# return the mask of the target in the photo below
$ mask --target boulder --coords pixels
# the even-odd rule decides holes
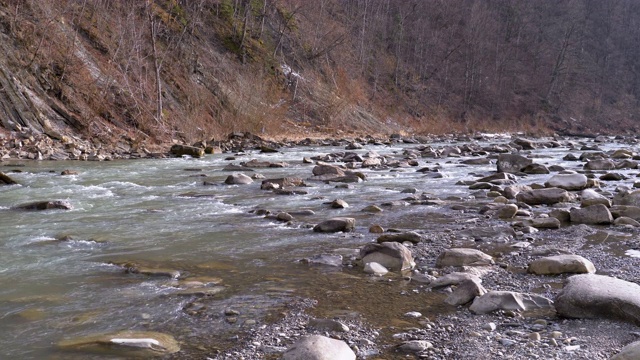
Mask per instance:
[[[199,158],[203,157],[205,153],[204,148],[194,147],[193,146],[174,144],[170,149],[170,153],[174,155],[179,157],[185,155],[190,156],[194,158]]]
[[[486,254],[479,250],[468,248],[454,248],[443,251],[438,257],[436,261],[436,266],[440,267],[451,266],[479,266],[490,265],[494,263],[493,259],[490,255]]]
[[[249,184],[253,183],[253,179],[250,177],[246,175],[241,173],[236,173],[238,174],[233,174],[228,176],[225,181],[225,184],[232,185],[240,185]]]
[[[503,310],[526,311],[530,310],[551,308],[554,304],[551,300],[539,295],[532,294],[528,294],[506,291],[490,291],[482,296],[476,297],[469,309],[476,314],[484,314],[499,310]]]
[[[526,139],[520,138],[516,138],[516,139],[512,141],[512,143],[522,148],[522,150],[532,150],[536,149],[536,143],[533,141]]]
[[[282,360],[355,360],[356,356],[349,346],[343,341],[319,335],[308,335],[302,337],[291,346],[283,355]]]
[[[337,209],[341,209],[348,208],[349,206],[347,202],[341,199],[335,199],[331,204],[331,208]]]
[[[536,189],[525,191],[519,192],[516,196],[516,200],[523,203],[530,205],[551,205],[562,202],[568,202],[572,200],[572,195],[565,190],[564,189],[552,187],[553,188]]]
[[[473,281],[477,283],[477,284],[481,284],[482,280],[477,276],[469,273],[463,272],[455,272],[440,277],[430,282],[429,287],[435,288],[448,286],[453,285],[457,285],[466,281]]]
[[[500,172],[511,173],[515,173],[520,172],[521,169],[533,162],[532,160],[523,156],[515,154],[500,154],[497,161],[497,171]]]
[[[640,222],[640,207],[635,206],[621,205],[613,205],[610,209],[611,214],[614,218],[623,217],[627,217],[635,220]]]
[[[626,190],[620,192],[616,194],[613,198],[612,205],[624,205],[631,206],[640,207],[640,190]]]
[[[545,182],[545,186],[548,187],[553,188],[553,187],[571,191],[572,190],[581,190],[587,187],[588,178],[583,174],[556,174],[549,179]]]
[[[341,232],[350,232],[354,230],[355,224],[355,218],[338,217],[327,220],[316,225],[313,229],[316,232],[328,233]]]
[[[614,225],[621,226],[629,225],[635,227],[640,227],[640,222],[628,217],[619,217],[614,220]]]
[[[560,228],[561,224],[560,220],[554,217],[544,217],[542,218],[535,218],[526,220],[520,223],[523,225],[520,227],[524,227],[528,226],[538,229],[556,229]]]
[[[593,205],[600,204],[604,205],[608,208],[611,207],[611,203],[609,199],[593,190],[589,189],[584,189],[581,194],[581,207],[587,207]]]
[[[596,270],[594,266],[590,261],[579,255],[556,255],[558,256],[553,256],[537,259],[528,264],[528,272],[531,273],[541,275],[554,275],[566,273],[594,273]]]
[[[517,205],[513,204],[506,204],[504,205],[499,207],[496,212],[496,217],[502,219],[509,219],[513,218],[516,214],[518,210],[518,209]]]
[[[286,178],[269,179],[263,180],[261,184],[261,189],[266,190],[279,189],[291,187],[296,187],[305,186],[303,179],[296,177],[284,177]]]
[[[343,176],[345,175],[344,171],[340,167],[333,165],[321,164],[323,165],[318,165],[313,168],[312,172],[314,176],[331,175],[339,176]]]
[[[581,208],[572,208],[570,211],[570,221],[573,223],[594,225],[601,224],[610,224],[613,222],[613,218],[610,212],[606,206],[601,204],[597,204],[595,205],[591,205],[587,207]]]
[[[360,251],[360,256],[364,264],[375,262],[393,271],[402,271],[412,269],[415,265],[412,255],[410,250],[400,243],[394,242],[386,242],[380,244],[374,243],[365,245]]]
[[[376,205],[369,205],[367,206],[360,211],[364,211],[362,212],[376,213],[383,212],[383,209]]]
[[[541,164],[533,163],[528,165],[527,165],[521,169],[521,172],[528,174],[549,174],[550,172],[548,168]]]
[[[519,193],[519,192],[532,190],[531,186],[525,185],[509,185],[511,186],[506,186],[502,192],[504,197],[508,199],[515,199],[517,194]]]
[[[24,204],[18,205],[12,208],[18,210],[37,211],[53,209],[71,210],[73,207],[68,201],[58,200],[53,201],[41,201]]]
[[[336,254],[318,254],[309,258],[305,258],[300,261],[312,265],[320,265],[337,267],[341,267],[343,264],[343,259],[342,255]]]
[[[389,271],[387,268],[380,264],[376,262],[369,262],[364,265],[364,272],[370,274],[372,274],[378,276],[382,276],[388,273]]]
[[[616,164],[611,160],[607,159],[593,159],[584,164],[583,168],[586,170],[590,170],[594,171],[601,170],[612,170],[616,168]]]
[[[570,276],[565,282],[563,289],[558,294],[555,301],[556,312],[561,316],[572,318],[601,318],[621,320],[640,326],[640,285],[612,277],[592,274]]]
[[[119,332],[89,336],[72,339],[64,340],[58,343],[57,347],[63,350],[68,351],[89,352],[103,355],[122,356],[128,358],[146,358],[166,355],[178,352],[180,349],[179,343],[170,335],[158,332],[144,331],[123,331]]]
[[[309,319],[308,326],[314,329],[322,331],[347,332],[350,330],[348,326],[341,322],[336,320],[330,319]]]
[[[467,279],[458,284],[454,291],[445,299],[445,303],[455,306],[467,304],[473,300],[478,296],[481,296],[487,293],[486,289],[480,284],[476,281],[469,279]]]
[[[610,358],[610,360],[636,360],[640,359],[640,340],[630,344],[622,348],[619,353]]]
[[[398,352],[410,354],[414,354],[423,352],[433,347],[433,345],[429,341],[423,340],[409,340],[411,341],[406,341],[396,347],[396,349]]]
[[[12,185],[17,184],[17,182],[7,175],[1,172],[0,173],[0,185]]]
[[[415,232],[412,231],[408,232],[388,234],[382,235],[377,238],[377,243],[390,242],[395,242],[402,243],[406,241],[416,244],[423,241],[423,236]]]

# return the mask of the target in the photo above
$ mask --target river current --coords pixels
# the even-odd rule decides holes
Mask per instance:
[[[451,197],[468,198],[473,190],[454,184],[461,179],[474,179],[469,173],[488,174],[495,170],[495,164],[466,166],[459,164],[465,158],[419,159],[421,166],[439,166],[442,178],[429,177],[413,168],[390,171],[363,170],[368,180],[349,188],[336,188],[335,184],[310,182],[303,195],[278,195],[260,188],[260,180],[248,185],[224,185],[225,178],[232,173],[221,170],[228,164],[252,160],[290,163],[287,168],[267,168],[243,172],[248,175],[259,173],[269,179],[289,176],[310,177],[313,164],[304,164],[302,158],[342,151],[344,147],[286,148],[275,154],[251,152],[236,154],[236,160],[225,160],[230,154],[209,155],[202,159],[183,158],[100,162],[0,162],[0,169],[20,184],[0,187],[0,359],[67,358],[54,347],[60,340],[82,335],[129,329],[144,329],[170,332],[188,347],[191,339],[196,343],[208,337],[209,343],[226,339],[249,324],[257,323],[293,295],[309,295],[302,289],[322,283],[318,277],[325,275],[302,265],[296,260],[339,248],[356,249],[377,237],[367,231],[371,224],[420,230],[429,226],[428,220],[406,222],[425,210],[425,206],[411,206],[374,215],[360,212],[366,206],[404,198],[403,189],[414,188],[441,198]],[[226,287],[208,303],[208,321],[188,316],[183,309],[192,298],[177,295],[176,279],[125,273],[121,264],[126,262],[179,271],[183,279],[207,279]],[[335,216],[356,217],[356,232],[348,234],[316,234],[307,226]],[[68,200],[74,209],[33,212],[11,210],[13,206],[38,200]],[[299,216],[292,226],[251,213],[258,208],[279,211],[313,210],[315,215]],[[547,165],[558,164],[577,170],[583,163],[561,161],[568,148],[536,150],[536,161]],[[370,145],[355,151],[361,154],[371,151],[400,158],[404,149],[417,147],[411,144],[378,146]],[[344,209],[331,209],[326,203],[338,198],[344,199],[351,207]],[[228,308],[239,309],[239,319],[231,324],[222,314]],[[550,175],[530,175],[522,183],[544,182]],[[77,175],[60,176],[64,169],[76,170]],[[202,174],[215,185],[204,186]],[[602,144],[605,151],[619,146]],[[491,143],[506,143],[509,139],[501,138]],[[441,143],[432,146],[454,145]]]

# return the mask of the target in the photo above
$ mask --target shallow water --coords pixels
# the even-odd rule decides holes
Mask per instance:
[[[467,187],[454,185],[459,179],[472,179],[468,172],[487,174],[495,169],[495,165],[460,166],[459,161],[466,158],[420,159],[420,167],[440,165],[444,178],[431,179],[411,168],[399,172],[364,170],[369,180],[348,189],[338,189],[332,184],[310,182],[306,195],[284,196],[261,190],[259,181],[243,186],[229,186],[221,184],[229,173],[221,170],[227,163],[226,154],[197,159],[174,159],[98,162],[28,162],[0,165],[19,185],[0,187],[0,359],[65,358],[53,346],[60,340],[76,336],[129,329],[141,329],[170,332],[180,340],[187,351],[207,353],[225,345],[236,331],[246,329],[245,321],[262,321],[293,296],[319,298],[326,294],[315,311],[329,316],[332,311],[351,310],[369,317],[368,321],[379,326],[401,317],[402,311],[418,310],[428,315],[446,311],[439,294],[423,294],[392,312],[381,310],[401,301],[403,291],[413,291],[416,286],[407,284],[399,277],[385,282],[373,281],[356,270],[330,271],[297,263],[298,259],[340,248],[356,249],[377,238],[366,229],[372,224],[411,230],[429,230],[435,222],[445,225],[453,220],[436,206],[411,206],[389,209],[374,215],[360,212],[365,206],[408,197],[401,190],[412,187],[442,198],[452,196],[465,200],[472,193]],[[279,154],[249,153],[238,155],[235,164],[252,159],[290,163],[288,168],[255,169],[268,178],[291,176],[310,177],[313,165],[301,163],[303,158],[345,150],[333,147],[283,149]],[[178,270],[182,279],[219,278],[225,290],[202,301],[176,294],[179,290],[174,279],[126,273],[122,268],[111,263],[132,262],[146,267]],[[307,226],[328,218],[343,215],[357,218],[356,231],[351,234],[316,234]],[[37,212],[13,211],[11,207],[33,200],[68,200],[75,209]],[[255,208],[269,209],[273,212],[312,209],[316,215],[298,216],[291,226],[251,214]],[[568,149],[548,149],[535,152],[547,157],[535,161],[575,168],[583,163],[559,161]],[[392,156],[416,145],[370,146],[356,152],[363,154],[370,150]],[[340,197],[351,205],[346,210],[330,209],[326,203]],[[551,175],[534,175],[521,179],[521,183],[543,182]],[[230,323],[223,314],[230,307],[240,312],[236,322]],[[203,186],[203,174],[221,185]],[[74,169],[79,175],[59,176],[63,169]],[[206,302],[206,309],[189,313],[195,301],[197,307]],[[68,235],[70,240],[57,241]]]

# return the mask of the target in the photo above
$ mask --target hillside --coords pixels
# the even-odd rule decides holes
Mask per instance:
[[[638,132],[640,87],[640,3],[630,0],[613,1],[581,0],[552,1],[466,0],[447,1],[333,0],[306,1],[300,0],[0,0],[0,87],[0,122],[4,133],[44,133],[55,141],[76,138],[111,144],[125,139],[130,143],[165,143],[173,139],[189,142],[219,138],[232,131],[247,131],[273,137],[303,137],[315,134],[481,131],[499,130],[567,133]]]

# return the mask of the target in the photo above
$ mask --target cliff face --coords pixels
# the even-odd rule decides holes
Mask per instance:
[[[0,121],[3,131],[42,133],[55,140],[74,137],[112,143],[126,137],[130,141],[163,142],[176,138],[187,142],[212,139],[232,131],[246,131],[274,136],[306,136],[311,133],[364,132],[497,130],[534,131],[548,129],[586,132],[634,130],[638,117],[640,44],[631,40],[639,36],[640,6],[632,1],[611,2],[583,1],[521,3],[465,0],[450,2],[433,1],[343,0],[304,1],[294,0],[0,0]]]

